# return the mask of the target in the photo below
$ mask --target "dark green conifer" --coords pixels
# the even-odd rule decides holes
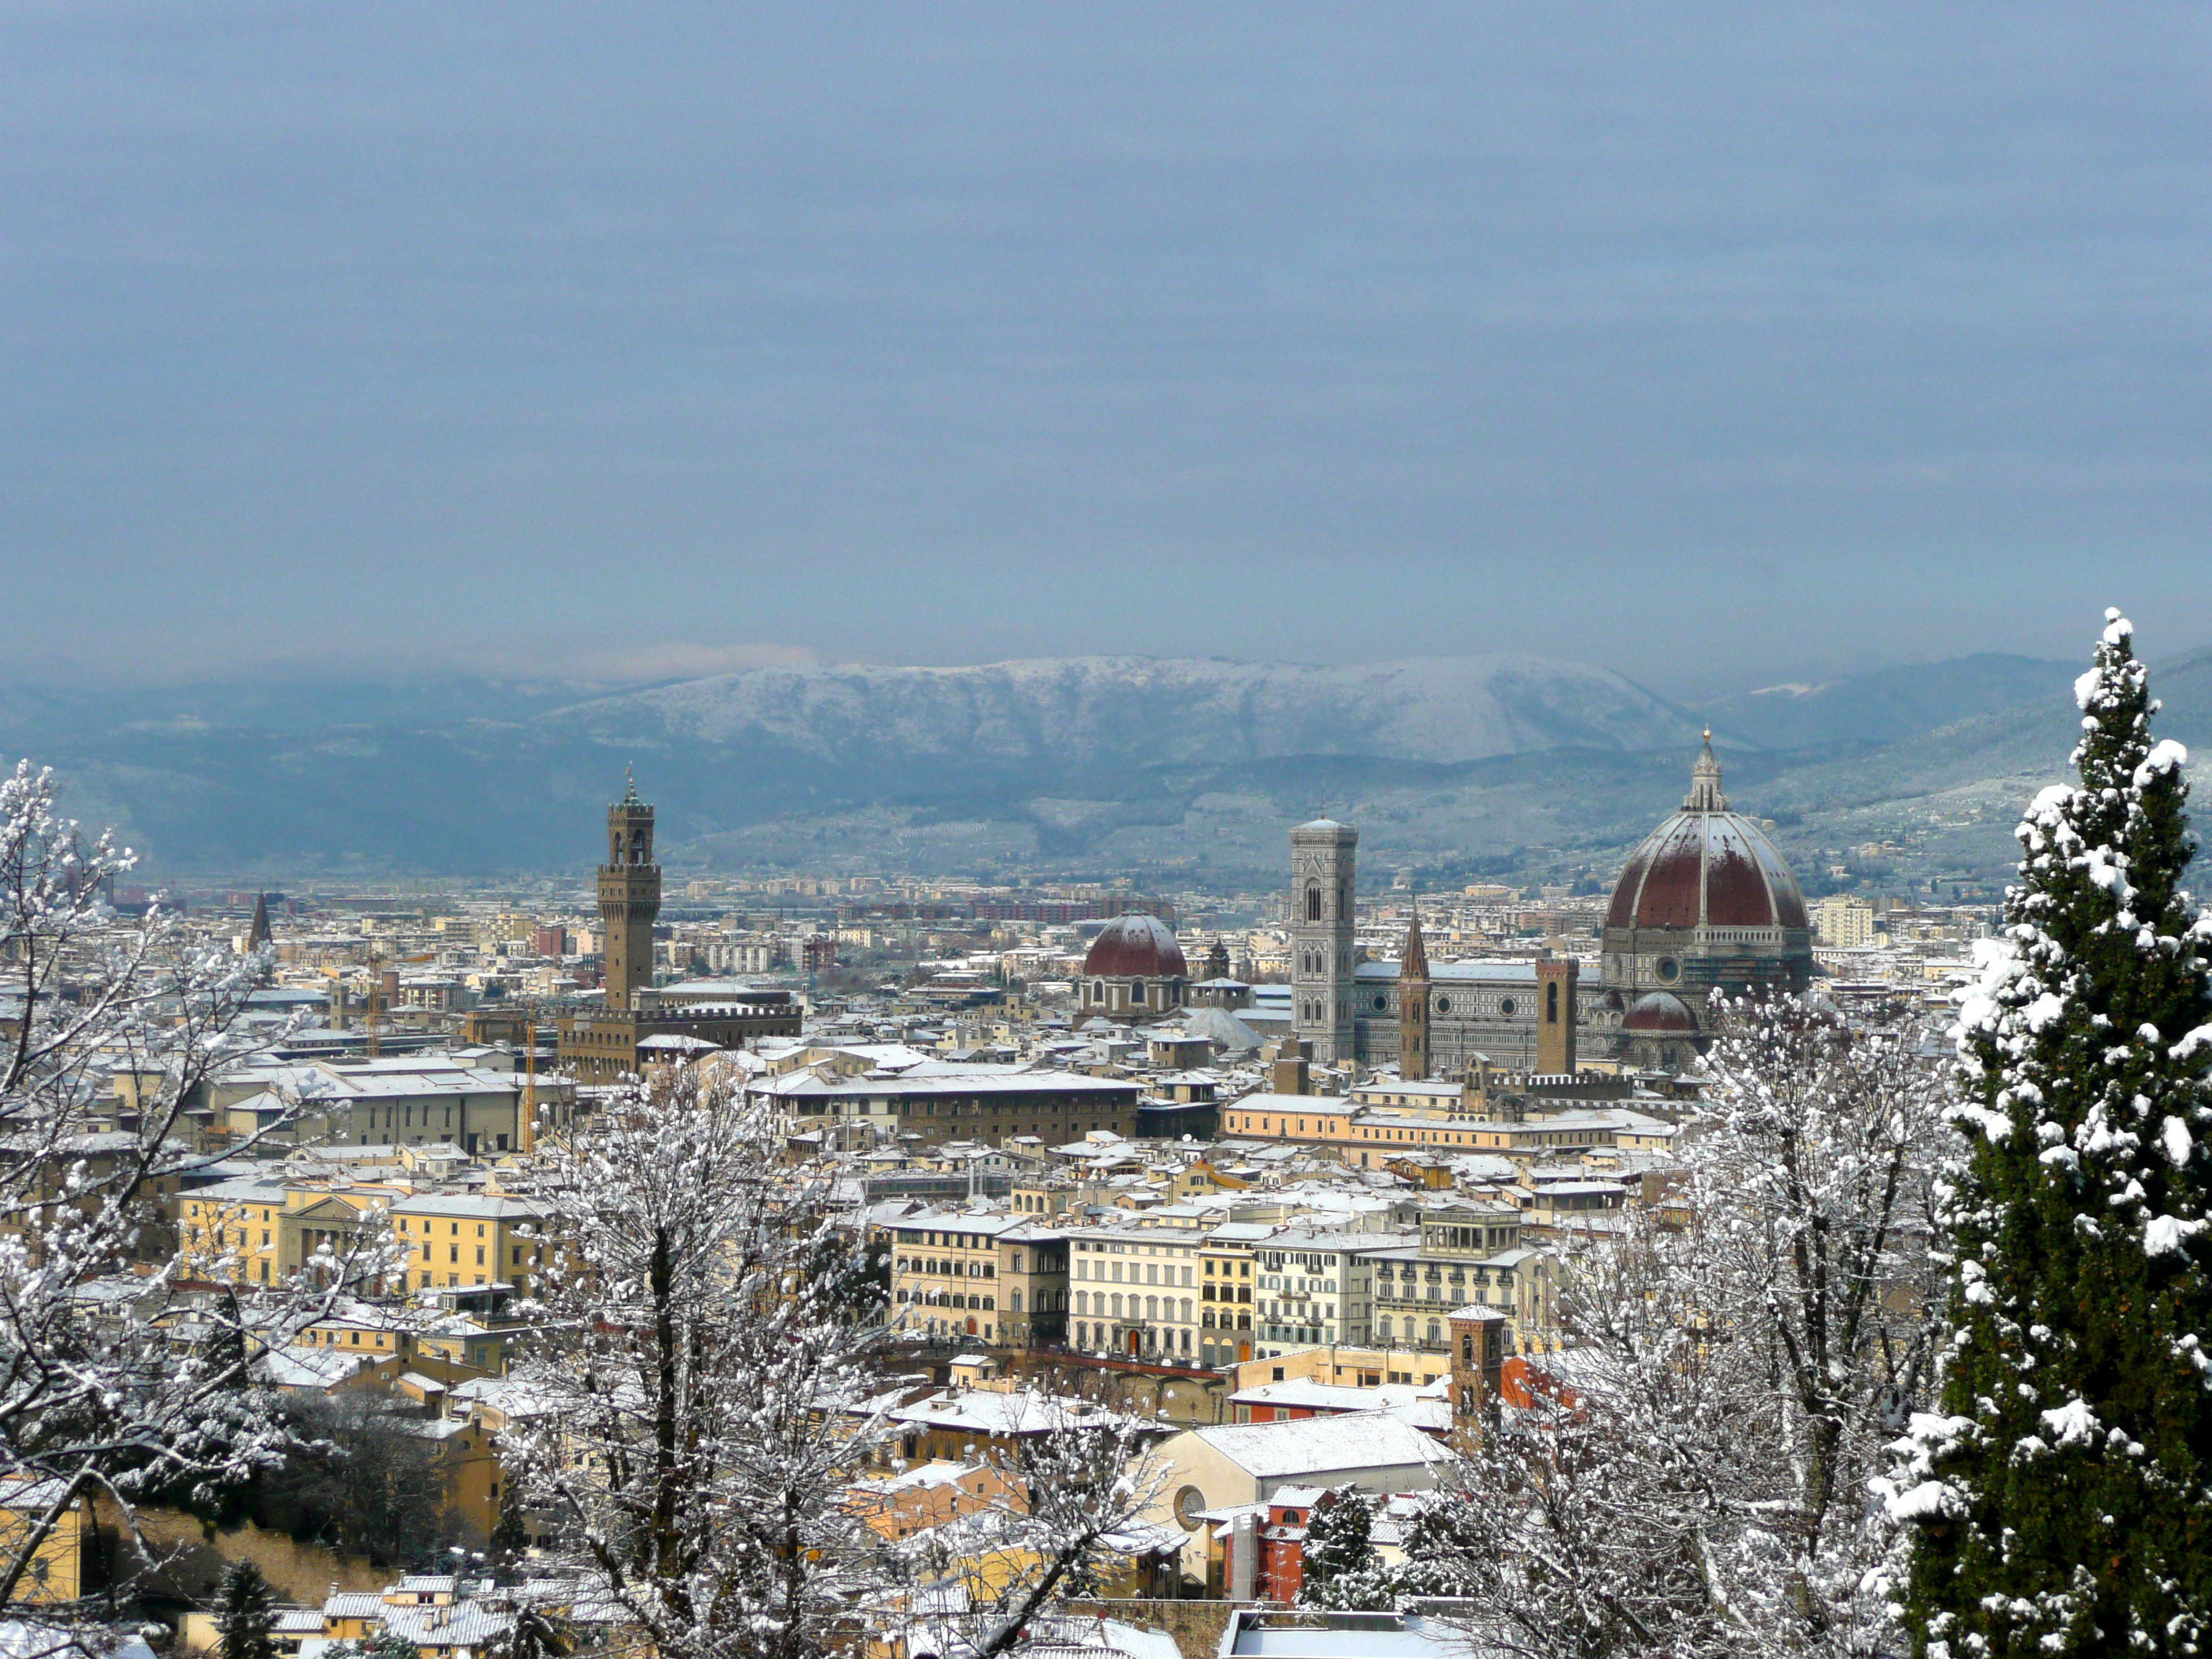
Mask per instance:
[[[2181,746],[2152,739],[2148,681],[2126,622],[2114,611],[2075,696],[2083,713],[2076,786],[2055,786],[2036,798],[2018,832],[2025,851],[2003,930],[1961,1021],[1962,1124],[1969,1151],[1943,1186],[1954,1325],[1938,1412],[1913,1419],[1909,1470],[1890,1492],[1890,1508],[1915,1528],[1904,1610],[1920,1650],[1937,1659],[2014,1655],[2196,1654],[2212,1631],[2212,1298],[2208,1290],[2212,1036],[2212,924],[2182,886],[2191,851]]]
[[[213,1621],[222,1639],[221,1659],[276,1659],[273,1636],[276,1617],[273,1595],[269,1583],[257,1565],[250,1559],[240,1559],[231,1565],[221,1581]]]
[[[1373,1501],[1353,1486],[1346,1486],[1323,1492],[1308,1516],[1303,1549],[1302,1576],[1297,1599],[1301,1605],[1322,1608],[1357,1610],[1393,1607],[1395,1596],[1372,1541]]]

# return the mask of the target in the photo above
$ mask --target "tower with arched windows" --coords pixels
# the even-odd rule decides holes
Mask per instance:
[[[1310,1045],[1311,1056],[1328,1064],[1355,1059],[1353,1008],[1355,966],[1355,866],[1358,830],[1325,817],[1299,825],[1291,831],[1293,877],[1289,897],[1295,1034]]]
[[[666,999],[653,994],[653,930],[661,903],[662,873],[654,856],[654,808],[638,798],[633,781],[607,813],[607,860],[598,870],[598,897],[604,938],[605,1006],[562,1012],[556,1020],[558,1065],[576,1080],[592,1084],[615,1084],[641,1071],[640,1043],[659,1036],[691,1037],[708,1047],[733,1048],[761,1036],[798,1036],[802,1012],[786,990],[744,990],[710,1001],[673,990]]]
[[[635,993],[653,987],[653,929],[661,902],[661,872],[653,856],[653,808],[639,799],[632,781],[622,799],[611,806],[608,814],[608,860],[599,870],[598,891],[604,934],[605,1004],[610,1009],[634,1007]]]
[[[1323,1062],[1379,1066],[1396,1059],[1407,1082],[1474,1076],[1478,1068],[1571,1076],[1584,1057],[1675,1071],[1690,1065],[1710,1042],[1708,999],[1716,989],[1732,998],[1772,989],[1802,990],[1815,971],[1804,898],[1794,876],[1760,822],[1730,811],[1709,733],[1680,810],[1664,820],[1631,855],[1608,902],[1595,986],[1585,987],[1575,960],[1516,961],[1485,957],[1430,963],[1418,927],[1410,931],[1400,960],[1359,961],[1354,935],[1354,828],[1325,818],[1293,828],[1288,914],[1295,1035]]]

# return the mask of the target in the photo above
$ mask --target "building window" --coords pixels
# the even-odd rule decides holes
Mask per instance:
[[[1309,884],[1306,892],[1306,920],[1310,922],[1317,922],[1322,920],[1322,902],[1321,890],[1317,884]]]

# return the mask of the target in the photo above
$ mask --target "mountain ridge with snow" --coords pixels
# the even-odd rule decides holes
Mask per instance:
[[[1856,675],[1687,709],[1600,667],[1512,655],[1419,659],[1346,667],[1136,657],[1031,659],[963,668],[768,667],[612,693],[452,676],[431,683],[305,682],[292,692],[247,679],[145,691],[0,689],[0,744],[62,772],[73,817],[118,827],[158,872],[476,872],[586,868],[598,856],[599,821],[628,763],[660,811],[663,844],[673,861],[727,868],[841,866],[938,872],[1040,861],[1077,868],[1171,866],[1182,860],[1264,873],[1279,860],[1281,827],[1313,811],[1319,792],[1360,818],[1369,854],[1440,870],[1611,860],[1681,797],[1701,722],[1713,720],[1735,800],[1755,815],[1773,815],[1801,872],[1820,848],[1917,836],[1928,867],[2001,872],[2012,856],[2008,830],[2034,782],[2063,771],[2072,720],[2069,665],[1990,657]],[[2200,746],[2212,738],[2212,653],[2153,664],[2163,731]]]
[[[593,699],[540,717],[549,726],[568,725],[600,740],[685,738],[713,744],[772,744],[821,759],[852,760],[878,750],[1000,766],[1141,752],[1169,763],[1198,764],[1340,753],[1446,764],[1565,746],[1638,750],[1687,741],[1697,731],[1696,718],[1612,671],[1520,654],[1412,659],[1341,668],[1226,659],[1107,656],[1018,659],[958,668],[783,664]]]

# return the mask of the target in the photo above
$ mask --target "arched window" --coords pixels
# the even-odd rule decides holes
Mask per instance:
[[[1306,920],[1310,922],[1317,922],[1322,920],[1322,891],[1318,884],[1310,884],[1306,891]]]
[[[1139,979],[1131,982],[1128,992],[1129,1001],[1133,1006],[1143,1004],[1146,995],[1146,983]]]
[[[1092,988],[1092,1000],[1094,1004],[1103,1005],[1106,1000],[1106,992],[1104,981],[1101,979],[1094,981]]]
[[[1559,1020],[1559,986],[1555,981],[1547,985],[1547,1022],[1556,1024]]]

